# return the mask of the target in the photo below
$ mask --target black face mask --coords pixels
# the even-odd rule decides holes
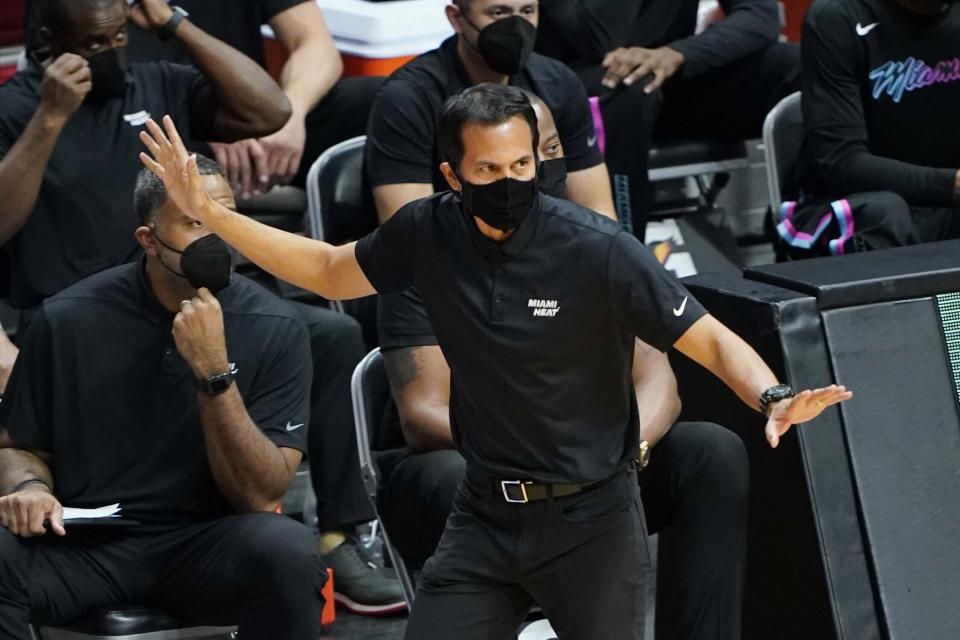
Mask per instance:
[[[533,209],[537,194],[537,179],[522,181],[509,178],[503,178],[488,184],[476,185],[461,179],[462,190],[460,195],[464,213],[472,217],[476,217],[492,227],[502,231],[510,231],[519,226]]]
[[[180,264],[182,273],[176,271],[161,261],[165,268],[175,275],[185,278],[196,289],[205,287],[215,294],[227,287],[230,283],[232,277],[234,264],[232,250],[220,237],[214,234],[207,235],[192,242],[183,250],[178,250],[165,243],[154,229],[154,234],[163,247],[181,255]]]
[[[566,182],[567,173],[566,169],[565,158],[554,158],[556,159],[545,160],[540,162],[537,179],[540,191],[555,198],[564,198],[566,194]]]
[[[505,75],[512,76],[519,72],[525,65],[534,48],[536,36],[536,29],[531,22],[520,16],[512,16],[498,20],[479,30],[464,14],[464,19],[479,32],[476,48],[492,70]]]
[[[92,85],[89,98],[96,101],[123,98],[126,94],[129,67],[127,59],[126,46],[112,48],[96,54],[87,59],[90,68],[92,79]]]

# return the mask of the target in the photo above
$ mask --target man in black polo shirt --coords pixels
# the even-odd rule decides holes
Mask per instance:
[[[568,63],[580,76],[590,93],[599,97],[605,127],[607,160],[614,166],[615,158],[629,156],[643,168],[614,183],[622,188],[626,179],[633,194],[635,229],[642,229],[647,213],[649,194],[646,170],[651,138],[741,140],[759,137],[765,115],[783,97],[799,89],[799,52],[796,45],[778,42],[780,19],[776,0],[720,0],[725,17],[696,36],[699,0],[652,0],[629,2],[618,0],[573,0],[565,2],[544,2],[536,51]],[[633,183],[641,175],[642,184]]]
[[[48,60],[30,59],[27,68],[0,87],[0,194],[0,244],[5,244],[11,263],[11,303],[24,310],[88,275],[131,260],[141,250],[132,237],[137,224],[129,205],[136,173],[137,133],[150,115],[174,114],[193,137],[227,141],[268,134],[282,127],[291,114],[288,100],[266,73],[250,59],[199,30],[187,20],[177,21],[164,0],[145,0],[131,11],[124,0],[43,0],[43,26],[38,34],[47,44]],[[201,70],[163,63],[125,64],[128,17],[142,28],[179,39]]]
[[[446,99],[480,82],[495,82],[522,87],[539,96],[552,110],[567,158],[566,196],[571,200],[610,217],[615,217],[608,176],[599,148],[588,98],[579,79],[562,64],[531,52],[538,18],[537,3],[530,0],[459,0],[446,8],[447,16],[456,33],[437,49],[423,54],[391,75],[384,83],[370,112],[365,161],[380,220],[384,221],[409,202],[448,188],[439,168],[437,130],[441,108]]]
[[[145,170],[136,183],[136,208],[142,222],[135,235],[147,254],[144,259],[99,273],[46,300],[29,327],[0,414],[0,628],[2,640],[30,638],[29,623],[64,624],[93,608],[120,603],[152,604],[202,624],[238,624],[244,638],[314,640],[318,637],[323,569],[311,530],[289,518],[271,513],[283,497],[304,452],[311,372],[307,332],[288,304],[245,278],[232,275],[232,255],[224,243],[167,198],[162,181]],[[140,524],[129,528],[73,525],[63,519],[62,506],[95,507],[119,503],[122,517]],[[216,163],[201,161],[202,182],[217,201],[233,209],[231,190]]]
[[[836,254],[921,243],[960,237],[960,132],[950,107],[960,101],[960,64],[956,47],[960,37],[960,5],[942,0],[852,0],[848,2],[816,1],[805,16],[802,44],[803,78],[803,117],[806,134],[800,170],[800,192],[784,194],[791,200],[782,204],[777,229],[796,255]]]
[[[746,549],[749,465],[743,443],[734,433],[718,425],[705,423],[676,423],[681,409],[676,380],[666,355],[638,341],[632,371],[641,433],[639,438],[650,451],[650,464],[638,473],[645,519],[651,534],[670,526],[672,545],[664,545],[660,556],[656,621],[657,637],[712,640],[739,640]],[[424,304],[414,288],[399,294],[379,296],[378,323],[380,346],[396,407],[385,416],[388,428],[409,446],[412,451],[383,472],[383,485],[379,493],[380,515],[393,543],[407,561],[420,565],[433,555],[453,506],[457,490],[465,474],[466,461],[455,449],[450,423],[450,369],[440,349]],[[537,185],[546,194],[563,193],[563,151],[550,110],[536,96],[529,96],[538,120],[540,170]]]
[[[408,638],[508,638],[535,600],[562,637],[590,639],[642,636],[644,569],[649,559],[634,467],[639,430],[631,371],[635,335],[660,351],[674,346],[724,380],[744,402],[768,415],[765,435],[774,448],[792,424],[812,420],[826,407],[852,396],[840,385],[797,393],[782,384],[749,346],[709,315],[635,237],[592,211],[537,192],[537,122],[528,98],[516,88],[484,83],[450,99],[441,113],[438,140],[444,174],[452,190],[410,204],[360,242],[336,247],[270,228],[233,213],[209,197],[169,117],[164,131],[152,120],[142,138],[153,157],[143,153],[142,162],[163,177],[171,197],[271,273],[330,298],[349,298],[418,286],[451,371],[450,418],[455,443],[467,461],[467,472],[436,555],[426,564],[406,633]]]
[[[128,262],[142,251],[132,237],[138,223],[129,206],[141,147],[136,135],[148,116],[175,115],[194,140],[236,140],[269,134],[283,126],[289,115],[285,96],[257,63],[201,30],[190,18],[182,19],[161,0],[148,0],[130,11],[123,0],[43,0],[36,3],[42,28],[36,30],[40,40],[28,69],[0,88],[0,192],[11,194],[0,205],[0,242],[6,241],[12,264],[12,304],[32,311],[41,301],[91,273]],[[352,524],[373,517],[363,491],[356,456],[349,392],[350,374],[365,351],[359,326],[350,318],[315,307],[295,305],[308,329],[314,358],[313,415],[318,427],[309,431],[313,478],[324,549],[338,572],[337,592],[347,600],[375,610],[403,607],[399,584],[360,560],[354,543],[342,544]],[[140,31],[138,40],[155,39],[158,24],[161,36],[177,43],[192,66],[153,61],[131,64],[125,82],[122,63],[110,63],[114,55],[126,56],[128,31]],[[92,85],[118,83],[116,97],[90,94],[90,69],[96,71]],[[44,71],[42,55],[56,59]]]

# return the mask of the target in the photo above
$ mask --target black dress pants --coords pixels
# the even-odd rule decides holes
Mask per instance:
[[[363,487],[358,461],[350,387],[352,373],[366,351],[360,325],[352,317],[317,306],[291,302],[302,321],[306,324],[310,340],[313,365],[313,378],[311,386],[311,416],[307,437],[307,445],[312,484],[316,495],[318,527],[323,532],[337,530],[355,523],[372,519],[374,515]]]
[[[283,515],[260,513],[234,516],[183,526],[159,533],[106,527],[68,528],[65,538],[49,534],[36,538],[19,538],[0,527],[0,640],[23,640],[30,637],[29,624],[52,625],[67,623],[93,608],[125,603],[154,605],[198,624],[239,625],[239,634],[247,640],[317,640],[323,601],[320,591],[326,576],[314,536],[308,528]]]
[[[600,84],[605,71],[598,65],[575,67],[590,95],[599,96],[605,131],[606,156],[619,216],[624,219],[624,206],[628,207],[635,235],[642,239],[650,207],[651,190],[647,174],[649,149],[655,140],[696,139],[734,141],[759,138],[765,116],[779,100],[800,88],[799,47],[795,44],[777,43],[743,59],[694,78],[686,79],[681,75],[668,80],[659,91],[649,95],[644,93],[645,80],[610,91]]]
[[[725,428],[709,423],[676,423],[652,451],[650,464],[639,475],[643,509],[650,533],[661,532],[658,575],[656,627],[658,640],[677,638],[710,640],[739,639],[746,542],[749,471],[745,448],[737,436]],[[455,450],[410,455],[392,470],[381,492],[381,514],[393,542],[404,557],[418,564],[432,555],[446,517],[450,514],[454,494],[464,475],[466,463]],[[607,583],[600,579],[592,588],[608,591]],[[589,609],[583,608],[584,615],[591,615]]]
[[[538,603],[561,639],[592,640],[630,639],[643,637],[645,581],[649,566],[647,536],[635,473],[632,468],[578,494],[523,504],[506,503],[498,481],[466,473],[436,553],[425,565],[406,630],[405,639],[507,640],[516,637],[518,626],[534,604]]]

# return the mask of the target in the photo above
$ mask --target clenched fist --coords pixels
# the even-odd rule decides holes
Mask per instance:
[[[184,300],[181,304],[181,310],[173,321],[173,334],[177,349],[192,369],[197,379],[204,380],[212,376],[228,372],[229,365],[226,349],[222,311],[218,300],[205,288],[200,288],[196,297],[191,300]]]
[[[41,107],[61,124],[66,122],[80,106],[92,88],[92,78],[90,69],[86,59],[78,55],[66,52],[47,66],[41,85]]]
[[[42,535],[47,531],[43,523],[48,520],[52,531],[61,537],[66,534],[63,524],[63,509],[57,498],[41,485],[31,484],[12,494],[0,498],[0,524],[14,534],[23,537],[32,537]]]

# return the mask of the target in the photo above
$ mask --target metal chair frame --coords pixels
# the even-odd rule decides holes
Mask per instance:
[[[359,461],[364,487],[382,533],[385,549],[397,575],[408,609],[412,608],[415,592],[412,581],[404,561],[392,544],[377,507],[377,494],[379,486],[379,476],[371,449],[370,440],[370,431],[372,416],[368,416],[366,410],[367,391],[364,380],[373,366],[382,366],[382,357],[379,347],[371,351],[357,364],[351,379],[351,390]]]

